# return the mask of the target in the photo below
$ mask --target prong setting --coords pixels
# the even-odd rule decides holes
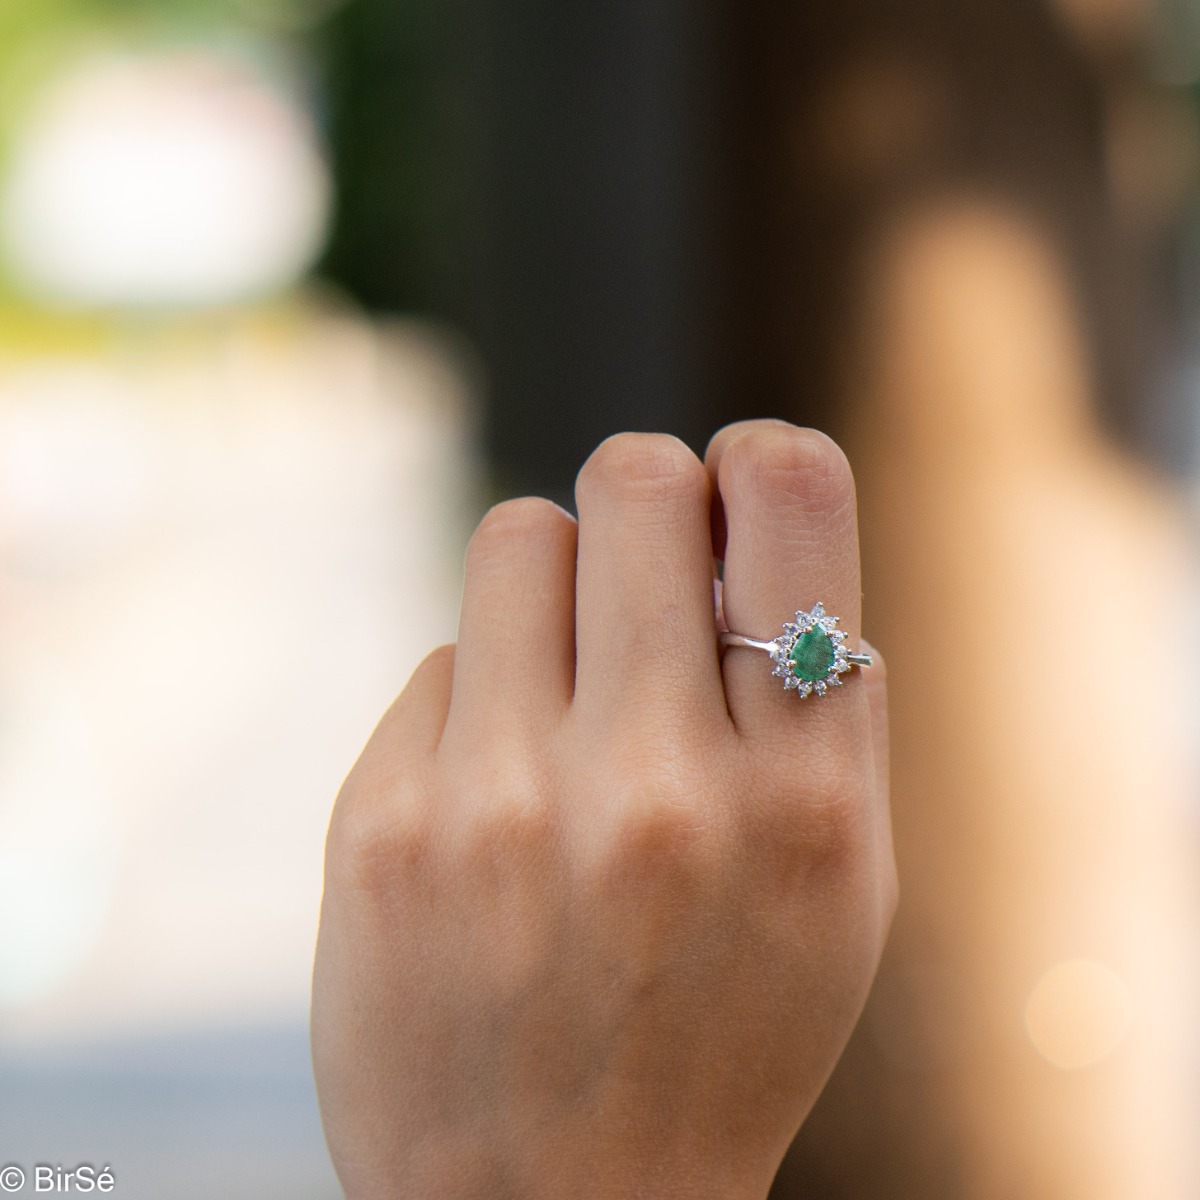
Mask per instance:
[[[837,628],[839,617],[826,613],[823,603],[817,601],[809,611],[797,611],[793,620],[784,624],[782,634],[771,643],[770,655],[774,663],[773,674],[782,679],[784,688],[804,698],[812,694],[823,697],[831,690],[842,686],[842,676],[855,665],[849,661],[849,649],[846,645],[847,633]]]
[[[727,630],[719,631],[719,647],[740,647],[768,653],[773,663],[772,674],[781,680],[784,688],[804,698],[814,693],[823,697],[832,689],[842,687],[842,676],[856,666],[871,667],[872,654],[851,650],[847,644],[847,633],[836,628],[839,618],[826,612],[822,603],[818,602],[808,611],[796,611],[794,621],[785,622],[782,634],[770,641]]]

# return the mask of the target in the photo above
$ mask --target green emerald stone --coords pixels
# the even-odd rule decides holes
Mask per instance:
[[[791,668],[793,675],[802,680],[812,682],[824,679],[828,674],[834,662],[834,646],[828,634],[819,627],[815,626],[796,639],[790,654]]]

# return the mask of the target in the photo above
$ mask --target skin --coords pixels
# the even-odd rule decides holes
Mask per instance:
[[[883,665],[849,674],[842,689],[802,701],[782,690],[761,653],[716,650],[712,597],[714,556],[724,560],[724,610],[730,628],[770,638],[797,608],[821,600],[859,643],[860,587],[853,478],[842,452],[822,434],[766,420],[722,429],[702,463],[680,441],[661,435],[619,434],[596,449],[577,479],[578,522],[548,501],[521,498],[490,510],[470,542],[458,643],[432,652],[384,717],[339,794],[330,828],[311,1021],[316,1077],[330,1152],[349,1200],[587,1197],[765,1197],[784,1153],[824,1085],[861,1011],[897,897],[886,791],[886,709]]]

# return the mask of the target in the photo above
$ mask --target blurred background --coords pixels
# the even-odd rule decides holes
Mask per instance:
[[[1197,1188],[1197,601],[1192,560],[1200,402],[1200,4],[1190,0],[858,0],[835,6],[765,0],[611,0],[593,7],[507,0],[3,0],[0,35],[0,1162],[111,1165],[124,1197],[334,1198],[309,1072],[306,1021],[325,824],[334,793],[371,727],[427,648],[454,637],[462,548],[477,515],[495,498],[535,490],[569,504],[574,474],[596,441],[621,428],[670,430],[697,448],[725,421],[769,414],[827,429],[849,448],[862,507],[866,633],[887,652],[893,691],[895,822],[903,901],[878,984],[846,1057],[780,1173],[775,1197],[930,1200],[1193,1200]]]

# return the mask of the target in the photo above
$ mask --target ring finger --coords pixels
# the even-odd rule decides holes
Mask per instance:
[[[725,533],[723,604],[729,629],[764,641],[774,639],[796,611],[823,602],[828,613],[837,616],[850,648],[857,648],[861,601],[855,497],[852,475],[842,451],[825,435],[774,421],[749,421],[725,428],[711,442],[705,461],[719,493]],[[723,670],[729,708],[738,729],[760,737],[772,732],[794,735],[798,701],[771,673],[769,661],[763,653],[733,647],[725,652]],[[865,705],[854,671],[845,676],[847,686],[805,702],[805,728],[831,735],[868,737]]]

